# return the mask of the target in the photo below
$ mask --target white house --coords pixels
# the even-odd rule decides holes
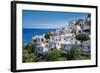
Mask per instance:
[[[83,54],[90,55],[91,53],[91,46],[90,42],[91,44],[90,40],[88,40],[84,42],[83,43],[81,50],[82,55]]]
[[[90,23],[91,19],[88,17],[84,18],[86,19],[79,19],[78,21],[80,22],[76,24],[77,20],[75,20],[70,21],[69,27],[73,30],[74,30],[76,34],[75,35],[82,33],[83,34],[87,34],[90,38],[91,36],[91,31],[90,33],[91,29],[91,24]],[[89,56],[90,52],[90,48],[91,44],[89,43],[91,43],[89,39],[88,41],[83,42],[82,47],[78,47],[80,48],[82,53],[84,54],[88,54]]]
[[[73,45],[77,44],[78,45],[79,44],[80,46],[80,42],[79,41],[75,39],[75,35],[69,31],[69,29],[67,27],[62,30],[58,30],[63,33],[60,33],[60,36],[59,33],[57,33],[55,34],[54,32],[53,36],[50,37],[50,43],[49,41],[50,48],[55,48],[59,50],[70,50]]]
[[[37,54],[39,54],[43,55],[47,53],[49,49],[49,46],[47,42],[46,44],[46,38],[45,40],[44,36],[34,36],[33,38],[32,36],[33,42],[36,46],[37,47],[36,50]]]
[[[47,54],[47,53],[49,49],[48,50],[49,47],[47,43],[45,44],[46,43],[42,43],[37,45],[37,50],[36,48],[37,54],[38,54],[42,55]]]
[[[80,41],[76,40],[76,35],[81,33],[86,34],[90,36],[90,31],[86,31],[90,29],[90,28],[89,24],[88,26],[85,19],[80,19],[78,20],[73,20],[68,24],[70,25],[66,27],[62,27],[53,32],[50,33],[52,33],[52,37],[51,35],[50,38],[48,42],[45,41],[47,41],[44,36],[45,34],[41,36],[36,36],[32,37],[34,43],[36,44],[37,48],[37,53],[40,54],[44,54],[48,52],[48,50],[55,49],[55,48],[59,50],[71,51],[69,50],[74,46],[80,48],[82,53],[85,54],[90,54],[90,40],[86,41],[83,43],[83,47],[80,46],[81,42],[80,44]],[[89,18],[88,21],[90,20]]]

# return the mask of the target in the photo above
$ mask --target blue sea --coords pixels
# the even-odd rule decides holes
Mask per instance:
[[[32,36],[35,35],[41,35],[47,32],[54,31],[57,29],[37,29],[27,28],[23,28],[22,31],[22,39],[23,43],[28,43],[32,41]]]

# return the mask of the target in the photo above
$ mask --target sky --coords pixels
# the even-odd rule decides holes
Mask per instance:
[[[73,12],[63,12],[49,11],[43,11],[29,10],[23,10],[22,13],[22,27],[25,28],[33,28],[33,29],[37,28],[41,28],[46,29],[48,28],[52,29],[64,27],[67,27],[70,20],[71,21],[72,20],[85,18],[88,14],[89,13],[85,13]]]

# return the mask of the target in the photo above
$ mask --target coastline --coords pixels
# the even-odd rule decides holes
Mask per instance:
[[[32,36],[36,35],[40,35],[39,36],[44,34],[48,32],[56,31],[56,29],[48,29],[36,28],[38,29],[34,28],[36,29],[32,28],[23,28],[22,31],[23,29],[22,35],[23,33],[22,38],[22,42],[25,43],[31,42],[32,38]]]

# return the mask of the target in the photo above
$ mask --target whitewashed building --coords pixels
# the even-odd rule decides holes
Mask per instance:
[[[49,49],[49,46],[47,42],[46,44],[46,38],[45,40],[44,36],[34,36],[33,38],[32,36],[33,42],[36,46],[36,50],[37,54],[43,55],[47,53]]]
[[[61,50],[70,51],[70,49],[74,46],[75,46],[81,49],[81,52],[84,54],[88,54],[89,56],[90,52],[90,48],[91,44],[90,45],[90,40],[84,42],[82,47],[79,46],[81,45],[80,41],[76,40],[76,35],[81,33],[86,34],[90,36],[90,30],[89,32],[90,28],[90,24],[89,26],[85,19],[80,19],[78,20],[73,20],[68,24],[70,25],[66,27],[62,27],[53,32],[50,33],[52,33],[52,37],[51,35],[50,38],[48,42],[45,41],[47,41],[44,36],[45,34],[41,36],[36,36],[32,37],[34,43],[36,44],[37,48],[37,53],[40,54],[44,54],[48,52],[48,50],[55,49]],[[91,20],[87,18],[88,22],[89,21]]]
[[[74,31],[75,35],[80,34],[80,33],[85,34],[89,36],[91,39],[91,31],[90,33],[91,29],[91,24],[90,23],[91,19],[87,17],[85,19],[73,20],[70,22],[69,27]],[[86,40],[88,41],[83,42],[82,47],[79,47],[81,51],[82,54],[85,54],[90,55],[91,53],[90,46],[91,46],[90,42],[91,44],[90,40]],[[79,23],[76,22],[79,21]]]
[[[75,35],[72,33],[71,32],[68,28],[63,28],[65,29],[57,31],[53,34],[54,35],[50,37],[50,43],[49,41],[50,48],[55,48],[59,50],[67,50],[65,51],[69,50],[68,51],[72,48],[70,47],[73,47],[75,44],[80,45],[80,42],[79,41],[75,39]],[[55,33],[56,33],[56,34],[55,35]]]

